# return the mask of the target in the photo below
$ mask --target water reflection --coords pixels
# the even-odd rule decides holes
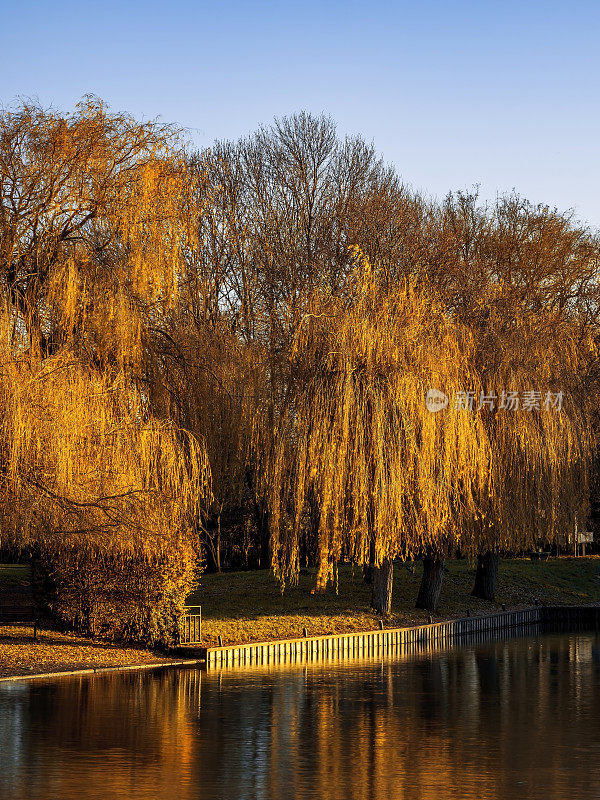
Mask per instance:
[[[0,798],[43,800],[202,798],[317,798],[412,798],[585,798],[598,796],[600,741],[600,641],[596,635],[576,634],[498,642],[400,661],[391,659],[350,664],[209,674],[196,671],[170,671],[2,685],[0,689]]]

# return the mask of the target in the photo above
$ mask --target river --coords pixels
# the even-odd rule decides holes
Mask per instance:
[[[541,800],[598,798],[600,791],[600,640],[597,634],[534,635],[409,657],[222,672],[203,672],[191,669],[120,673],[98,676],[0,684],[0,799],[6,800],[150,800],[202,798],[206,800],[277,800],[281,798],[363,800],[464,798],[470,800],[535,798]]]

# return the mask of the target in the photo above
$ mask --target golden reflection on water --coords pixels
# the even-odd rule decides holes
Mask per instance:
[[[442,798],[596,798],[600,775],[600,642],[596,636],[578,634],[498,642],[402,660],[372,659],[343,665],[327,664],[206,673],[194,670],[131,673],[43,682],[4,684],[0,689],[0,798],[52,800],[199,798],[313,798],[438,800]]]

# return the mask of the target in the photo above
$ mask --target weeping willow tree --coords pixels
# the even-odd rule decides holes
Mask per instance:
[[[485,434],[478,415],[430,412],[425,399],[431,388],[450,396],[468,383],[475,385],[478,377],[468,373],[470,338],[447,318],[431,294],[409,282],[387,284],[386,277],[357,253],[354,271],[340,294],[315,293],[307,300],[292,357],[292,379],[276,429],[269,475],[274,571],[283,584],[295,581],[299,568],[299,541],[312,504],[318,507],[317,543],[318,562],[317,589],[322,591],[336,575],[336,566],[342,557],[364,565],[373,557],[379,576],[374,585],[374,606],[383,613],[390,610],[392,583],[392,558],[408,558],[423,552],[438,553],[460,538],[463,520],[477,512],[476,499],[487,478],[489,455]]]
[[[182,239],[187,234],[180,215],[188,187],[188,175],[175,130],[155,123],[140,124],[126,115],[109,113],[100,101],[90,97],[80,103],[75,113],[63,115],[28,103],[0,114],[0,178],[2,186],[0,224],[0,277],[14,322],[14,333],[19,345],[42,357],[57,353],[63,347],[71,347],[79,357],[103,366],[107,364],[132,371],[138,368],[144,349],[144,328],[176,301]]]
[[[561,412],[544,408],[515,414],[499,412],[488,424],[491,448],[493,453],[489,489],[480,499],[480,509],[471,526],[474,542],[469,551],[477,554],[477,569],[473,594],[487,600],[494,600],[498,567],[498,557],[501,552],[514,553],[556,545],[568,546],[574,539],[578,526],[584,522],[588,512],[589,478],[591,459],[591,440],[584,415],[571,409]]]
[[[113,379],[81,365],[67,351],[38,363],[14,359],[4,350],[1,357],[0,436],[2,458],[0,514],[2,534],[38,554],[39,565],[54,588],[46,599],[54,615],[87,632],[166,643],[176,638],[182,604],[193,586],[197,570],[197,540],[194,523],[208,494],[209,469],[204,449],[192,436],[184,436],[170,423],[152,418],[139,394],[124,385],[122,378]]]
[[[151,406],[152,382],[161,378],[148,370],[154,331],[178,299],[183,247],[190,247],[191,234],[181,213],[190,180],[175,131],[154,123],[140,124],[126,115],[110,114],[100,102],[88,97],[73,114],[63,115],[27,104],[0,114],[0,178],[2,183],[0,225],[0,278],[2,290],[0,478],[3,488],[1,531],[31,548],[46,578],[46,599],[55,614],[85,630],[144,640],[170,642],[176,637],[176,615],[193,585],[200,506],[210,495],[210,477],[204,446],[166,417],[157,418]]]
[[[513,309],[510,331],[498,326],[492,317],[502,315],[502,298],[491,307],[488,333],[479,346],[488,353],[485,375],[485,406],[481,412],[491,452],[489,485],[478,500],[479,512],[465,529],[465,539],[474,539],[468,549],[477,554],[478,564],[473,594],[488,600],[494,600],[499,552],[515,553],[555,545],[566,547],[573,541],[578,526],[587,518],[593,443],[593,418],[595,410],[595,394],[584,373],[584,364],[595,350],[594,343],[573,324],[548,313],[524,313]]]
[[[473,333],[473,367],[480,375],[485,398],[481,412],[492,455],[490,482],[479,501],[480,511],[464,532],[478,561],[474,595],[493,599],[499,552],[514,553],[540,546],[565,545],[576,525],[587,517],[589,473],[598,394],[597,317],[599,294],[598,272],[599,236],[582,226],[570,214],[532,204],[514,194],[499,198],[492,205],[482,205],[475,194],[449,195],[441,207],[431,213],[435,220],[429,229],[430,251],[426,270],[453,315]]]

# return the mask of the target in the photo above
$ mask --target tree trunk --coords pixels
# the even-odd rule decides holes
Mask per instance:
[[[434,555],[427,555],[423,557],[423,575],[416,603],[417,608],[433,611],[437,610],[442,583],[445,557],[438,554]]]
[[[372,607],[379,613],[388,615],[391,611],[392,594],[393,584],[393,561],[390,559],[386,559],[382,562],[380,567],[373,567]]]
[[[255,520],[258,534],[259,554],[259,569],[269,569],[271,565],[270,552],[270,528],[268,511],[264,509],[264,504],[255,500],[254,507]]]
[[[367,584],[373,586],[374,575],[375,549],[373,538],[372,537],[369,546],[369,563],[363,565],[363,581]]]
[[[494,601],[496,588],[499,558],[498,553],[490,551],[484,553],[477,556],[477,565],[474,588],[471,595],[489,601]]]
[[[269,516],[264,497],[259,496],[255,491],[252,473],[250,469],[246,469],[245,474],[247,485],[253,500],[253,506],[254,516],[258,538],[258,549],[259,569],[267,569],[271,567],[270,538],[270,531]]]
[[[221,573],[221,540],[220,525],[217,533],[216,546],[215,550],[216,552],[216,567],[217,573]]]

